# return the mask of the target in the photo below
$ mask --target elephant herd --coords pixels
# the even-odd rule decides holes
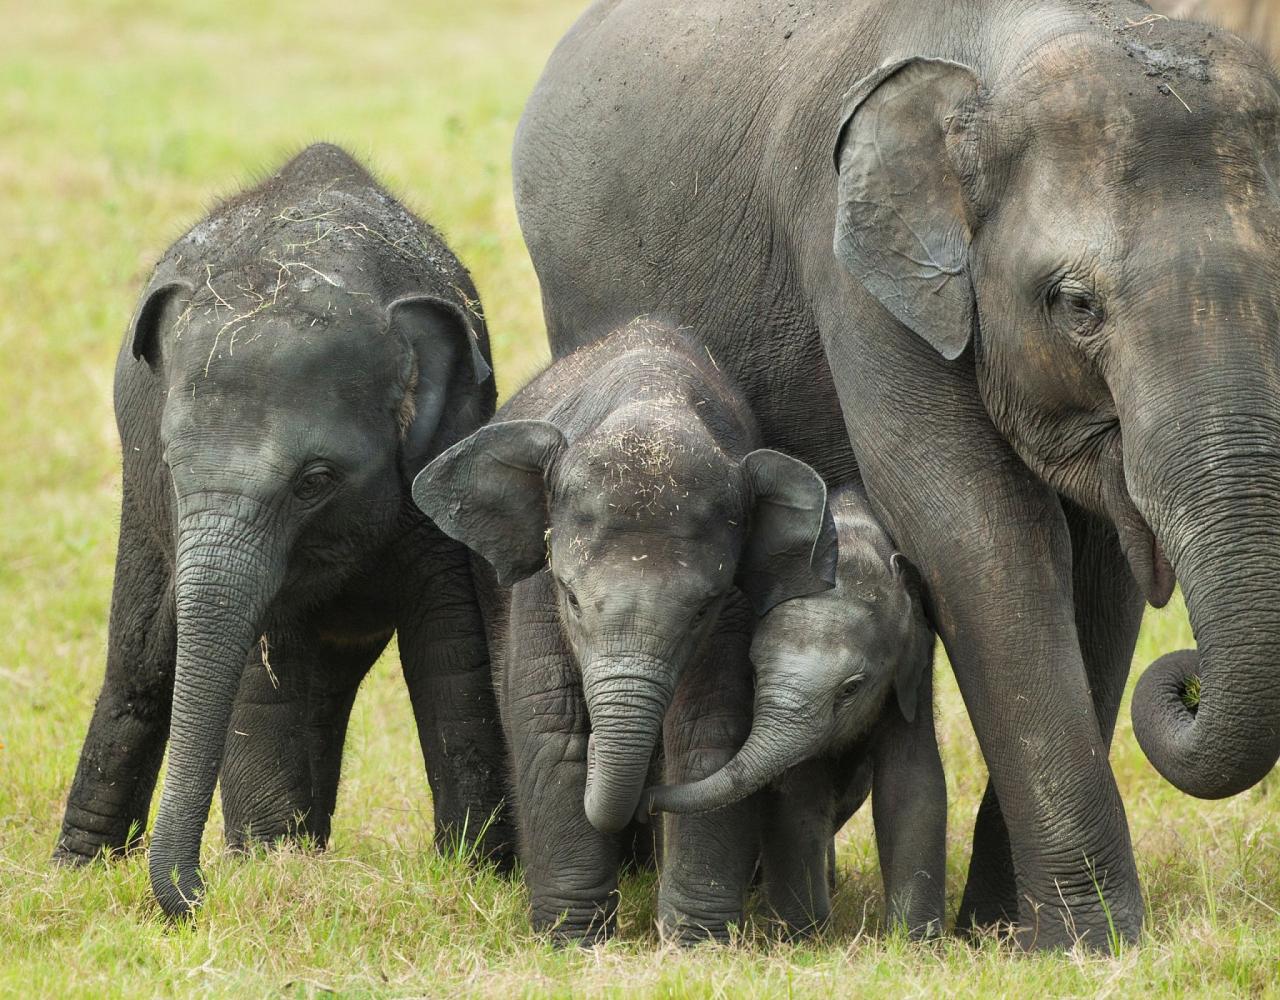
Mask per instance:
[[[514,147],[516,209],[539,279],[553,362],[498,409],[485,320],[468,273],[444,243],[337,146],[310,146],[264,182],[223,201],[166,252],[145,290],[118,357],[114,399],[124,458],[121,525],[104,681],[71,789],[54,860],[74,864],[139,846],[166,744],[170,760],[148,851],[153,892],[167,915],[190,914],[204,891],[198,855],[216,785],[231,844],[329,836],[348,717],[360,682],[394,634],[416,718],[442,847],[465,841],[503,870],[520,865],[535,928],[563,941],[595,941],[612,933],[620,867],[657,863],[659,925],[678,941],[728,937],[757,875],[771,909],[793,934],[819,928],[830,912],[834,834],[870,794],[889,922],[922,937],[943,929],[946,793],[933,725],[932,644],[943,640],[988,767],[958,929],[1004,926],[1032,949],[1137,939],[1145,916],[1127,820],[1107,756],[1145,604],[1163,605],[1181,584],[1198,648],[1165,655],[1142,674],[1133,699],[1134,733],[1151,763],[1178,789],[1207,799],[1234,795],[1263,779],[1280,755],[1280,350],[1280,83],[1261,53],[1228,32],[1122,0],[778,0],[596,0],[558,46],[526,106]]]

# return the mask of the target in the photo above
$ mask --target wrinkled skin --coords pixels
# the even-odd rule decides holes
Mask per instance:
[[[835,588],[778,605],[759,622],[753,637],[751,658],[756,674],[751,736],[727,766],[695,783],[647,790],[640,814],[652,811],[693,812],[722,808],[768,787],[761,798],[763,876],[771,905],[793,933],[805,933],[823,925],[830,913],[832,838],[874,787],[873,811],[890,925],[904,925],[914,937],[940,933],[944,909],[946,788],[933,728],[931,670],[933,635],[924,618],[915,571],[892,546],[859,488],[849,485],[829,497],[840,544]]]
[[[830,588],[835,572],[836,540],[821,479],[803,463],[755,446],[756,429],[749,413],[705,352],[681,333],[637,321],[548,369],[504,406],[494,422],[440,456],[415,480],[414,499],[441,528],[485,557],[508,592],[497,685],[512,761],[520,845],[535,927],[562,941],[594,941],[612,931],[620,851],[660,745],[670,780],[698,778],[724,765],[746,738],[752,696],[747,644],[752,616],[785,599]],[[658,912],[664,932],[685,941],[725,937],[738,920],[758,848],[753,810],[746,804],[712,817],[683,817],[666,831]]]
[[[924,577],[929,615],[946,647],[990,771],[960,923],[1012,922],[1028,948],[1136,939],[1144,914],[1126,818],[1106,754],[1145,598],[1159,606],[1181,582],[1199,649],[1163,658],[1145,674],[1133,703],[1134,730],[1152,763],[1181,789],[1204,797],[1234,795],[1267,774],[1280,752],[1280,503],[1280,361],[1274,348],[1279,311],[1278,82],[1255,50],[1223,31],[1158,19],[1134,30],[1150,9],[1126,2],[803,2],[777,8],[736,0],[708,9],[669,1],[611,0],[593,5],[560,45],[527,106],[515,147],[516,204],[541,284],[554,353],[571,351],[617,314],[681,315],[743,387],[768,444],[808,461],[833,483],[860,469],[878,517]],[[1201,686],[1195,710],[1180,696],[1194,674]]]
[[[475,294],[465,271],[431,230],[403,210],[343,150],[323,145],[307,148],[266,182],[227,201],[176,243],[158,265],[119,355],[115,406],[124,456],[122,524],[110,623],[107,671],[70,793],[54,860],[80,863],[139,844],[167,735],[170,761],[149,851],[153,889],[169,916],[190,913],[204,889],[198,866],[202,833],[220,769],[228,842],[309,837],[324,844],[335,805],[345,727],[358,684],[396,630],[434,794],[437,842],[447,845],[496,816],[479,849],[504,861],[512,838],[501,811],[503,748],[490,681],[487,647],[466,550],[431,526],[410,501],[410,476],[430,458],[484,422],[495,402],[483,322],[468,310]]]

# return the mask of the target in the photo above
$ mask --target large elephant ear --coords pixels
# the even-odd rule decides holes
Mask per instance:
[[[156,276],[144,294],[136,310],[126,337],[130,345],[130,351],[135,359],[143,360],[153,369],[159,368],[162,356],[161,333],[177,319],[182,308],[193,293],[193,286],[185,280]]]
[[[448,535],[462,542],[486,559],[494,568],[501,584],[509,586],[539,571],[546,563],[547,502],[545,481],[549,467],[565,446],[565,438],[553,424],[543,421],[523,420],[494,423],[483,427],[433,460],[414,480],[412,491],[414,502]]]
[[[838,546],[836,531],[827,502],[827,491],[823,479],[807,464],[766,448],[750,452],[742,461],[742,469],[753,499],[749,529],[738,567],[737,584],[751,602],[757,614],[763,615],[780,602],[830,589],[835,581]]]
[[[834,151],[839,180],[834,249],[840,260],[897,319],[921,336],[949,361],[959,356],[969,343],[974,319],[973,294],[967,264],[971,233],[962,181],[948,152],[948,132],[966,128],[965,110],[978,94],[978,80],[970,68],[950,61],[917,57],[887,64],[859,82],[848,92]]]
[[[468,313],[452,301],[429,295],[410,295],[396,299],[387,308],[387,326],[407,344],[404,398],[399,403],[404,468],[411,474],[422,468],[441,448],[454,443],[491,417],[494,396],[493,375],[479,334]]]

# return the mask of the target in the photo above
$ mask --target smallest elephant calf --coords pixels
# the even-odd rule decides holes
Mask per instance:
[[[890,925],[905,925],[914,937],[939,933],[944,903],[946,788],[933,726],[931,665],[934,636],[923,616],[917,572],[894,547],[858,488],[849,486],[831,495],[831,507],[840,545],[835,589],[778,604],[759,623],[750,649],[757,676],[752,733],[734,758],[720,770],[696,782],[647,790],[640,811],[685,813],[722,808],[769,786],[760,799],[763,868],[768,899],[780,918],[796,933],[814,929],[829,917],[834,835],[874,789],[873,813]]]

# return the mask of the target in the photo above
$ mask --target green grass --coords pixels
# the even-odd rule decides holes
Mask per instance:
[[[546,355],[535,284],[514,220],[507,165],[510,141],[525,93],[580,0],[376,0],[267,4],[168,0],[8,3],[0,7],[0,421],[0,996],[311,995],[496,995],[824,996],[874,990],[903,995],[1254,995],[1275,991],[1280,967],[1280,861],[1273,779],[1226,803],[1186,799],[1156,777],[1136,747],[1124,712],[1114,754],[1150,908],[1150,933],[1116,960],[1080,955],[1018,957],[996,942],[918,946],[879,932],[880,891],[868,816],[859,816],[841,838],[842,880],[833,927],[821,941],[793,947],[772,940],[762,921],[751,921],[735,947],[660,948],[652,930],[653,879],[624,884],[620,939],[597,950],[557,952],[528,933],[522,889],[432,852],[430,802],[407,700],[392,659],[375,668],[355,708],[332,851],[321,857],[288,852],[242,860],[223,855],[219,816],[212,817],[207,849],[208,903],[194,926],[169,927],[157,917],[140,859],[79,872],[52,871],[46,862],[101,674],[119,495],[118,454],[110,401],[113,358],[142,281],[159,253],[212,199],[317,137],[339,141],[372,162],[390,186],[441,227],[475,274],[488,312],[503,389],[517,385]],[[962,884],[969,830],[986,775],[953,682],[942,668],[939,719],[951,790],[949,897],[954,908]],[[1190,641],[1183,610],[1149,615],[1137,662]]]

